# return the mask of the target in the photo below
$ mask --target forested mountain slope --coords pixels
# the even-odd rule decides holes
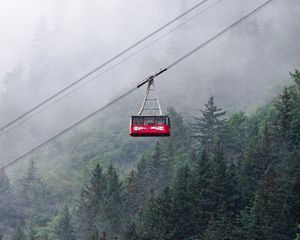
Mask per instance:
[[[291,86],[285,87],[275,99],[251,114],[240,112],[228,114],[218,106],[212,96],[194,117],[186,119],[172,107],[168,109],[172,122],[172,137],[160,140],[147,139],[142,141],[121,137],[128,129],[118,130],[124,119],[115,117],[108,121],[97,119],[102,127],[92,124],[84,130],[85,134],[74,133],[56,141],[57,147],[74,146],[69,155],[58,158],[50,148],[45,153],[36,155],[29,163],[23,164],[24,168],[19,174],[18,180],[11,181],[5,172],[0,173],[0,232],[4,240],[35,239],[109,239],[140,240],[163,239],[193,240],[228,239],[254,239],[295,240],[300,220],[300,73],[296,71],[290,75],[294,82]],[[62,158],[66,161],[53,172],[46,173],[42,158],[52,156],[57,165]]]

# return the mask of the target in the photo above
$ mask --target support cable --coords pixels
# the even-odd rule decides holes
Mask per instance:
[[[264,3],[250,12],[246,15],[235,22],[228,27],[218,33],[200,45],[181,57],[176,60],[167,67],[152,75],[148,77],[141,82],[135,87],[125,92],[89,115],[76,122],[76,123],[65,129],[49,139],[27,152],[17,158],[13,161],[4,166],[0,170],[0,172],[12,166],[18,162],[24,159],[31,154],[35,152],[41,148],[47,145],[54,140],[64,134],[68,132],[82,123],[108,108],[119,101],[127,96],[152,79],[158,76],[167,70],[172,68],[186,59],[196,52],[212,42],[223,35],[231,29],[242,23],[247,19],[253,15],[266,7],[277,0],[269,0]]]
[[[44,105],[64,92],[76,85],[101,69],[112,62],[142,43],[156,34],[169,26],[183,17],[189,13],[193,11],[205,3],[210,0],[202,0],[202,1],[195,5],[172,20],[162,26],[156,30],[146,36],[129,47],[119,53],[112,58],[105,62],[88,73],[81,77],[77,80],[73,82],[69,85],[60,90],[54,94],[33,107],[28,110],[19,116],[8,123],[0,127],[0,132],[6,129],[15,123],[31,113],[37,109]]]
[[[2,130],[2,132],[0,128],[0,137],[6,133],[18,127],[24,123],[50,108],[56,104],[74,93],[83,87],[89,84],[98,78],[115,68],[121,64],[139,53],[167,36],[173,32],[184,26],[187,23],[193,20],[223,1],[225,0],[219,0],[201,11],[185,21],[164,34],[155,39],[143,47],[139,49],[113,65],[104,71],[85,82],[71,91],[53,101],[39,110],[30,115],[12,126],[11,127],[7,126],[7,128]]]

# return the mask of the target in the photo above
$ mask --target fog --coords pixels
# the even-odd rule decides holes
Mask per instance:
[[[0,125],[3,125],[96,67],[192,6],[199,2],[195,0],[130,0],[126,1],[116,0],[97,1],[92,0],[38,1],[0,1],[1,65]],[[218,104],[230,111],[237,110],[252,111],[258,106],[275,96],[281,87],[289,81],[288,72],[299,66],[300,54],[299,38],[300,34],[300,0],[278,0],[242,24],[167,72],[157,79],[157,87],[164,109],[168,106],[175,106],[179,111],[191,115],[199,109],[210,95],[215,95]],[[213,8],[111,70],[53,106],[20,126],[0,136],[1,147],[0,160],[5,164],[92,112],[120,93],[161,68],[166,66],[264,2],[260,0],[224,0]],[[128,113],[133,115],[137,112],[144,93],[143,89],[130,98],[129,106],[137,106]],[[199,9],[156,36],[161,36],[201,10]],[[218,1],[210,0],[201,8],[203,9]],[[98,72],[100,74],[114,64]],[[148,44],[143,43],[137,50]]]

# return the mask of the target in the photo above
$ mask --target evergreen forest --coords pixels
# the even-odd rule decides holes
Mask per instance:
[[[193,117],[185,117],[173,107],[169,107],[167,112],[172,122],[172,134],[170,138],[152,139],[137,146],[127,143],[126,148],[121,146],[120,139],[116,138],[102,147],[118,149],[113,153],[104,155],[95,150],[97,146],[89,145],[83,154],[81,138],[77,147],[72,150],[77,157],[76,161],[88,167],[83,169],[76,164],[64,166],[64,181],[60,181],[60,175],[53,177],[40,169],[39,162],[43,155],[29,159],[23,164],[17,179],[3,170],[0,174],[0,240],[194,240],[300,240],[300,72],[296,70],[289,74],[294,83],[284,87],[279,95],[251,113],[241,111],[229,113],[211,96],[204,106],[199,106],[199,111]],[[128,159],[138,151],[137,162]],[[113,154],[125,159],[112,161]],[[123,168],[121,161],[134,163]],[[74,182],[74,174],[78,178]],[[120,155],[125,150],[126,154]]]

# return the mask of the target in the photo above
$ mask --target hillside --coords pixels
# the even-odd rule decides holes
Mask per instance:
[[[300,167],[299,163],[300,129],[300,75],[298,71],[291,75],[295,83],[283,89],[279,96],[268,104],[261,107],[251,114],[236,112],[230,115],[218,108],[212,96],[195,118],[186,119],[173,108],[168,109],[172,122],[172,137],[168,139],[152,139],[140,140],[118,137],[123,131],[118,130],[123,124],[122,118],[108,121],[104,118],[95,121],[103,127],[85,129],[57,141],[54,148],[49,148],[46,155],[37,154],[21,172],[17,181],[10,184],[6,174],[1,172],[0,185],[1,206],[0,230],[5,239],[57,239],[61,236],[69,236],[64,239],[196,239],[271,239],[290,240],[296,238],[297,226],[300,221]],[[42,158],[51,159],[51,155],[55,164],[64,159],[65,163],[47,174],[45,169],[52,163],[45,165]],[[58,156],[53,149],[63,152],[63,147],[74,146],[68,155]]]

